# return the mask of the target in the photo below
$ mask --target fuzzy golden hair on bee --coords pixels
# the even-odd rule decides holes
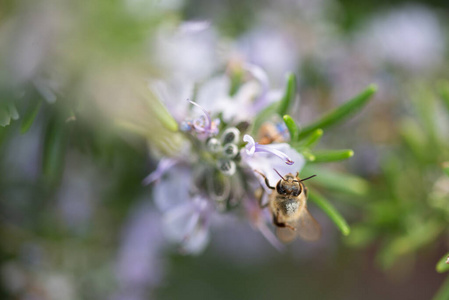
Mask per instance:
[[[321,226],[310,213],[307,208],[307,189],[303,182],[317,176],[313,175],[300,180],[299,174],[294,175],[290,173],[283,175],[274,169],[281,179],[277,183],[275,187],[271,186],[266,176],[260,172],[257,172],[264,178],[266,186],[273,191],[269,196],[269,202],[264,206],[268,206],[272,215],[273,224],[276,226],[276,233],[278,238],[285,243],[291,242],[298,236],[307,241],[313,241],[319,239],[321,235]]]

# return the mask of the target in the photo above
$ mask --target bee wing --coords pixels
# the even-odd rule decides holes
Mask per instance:
[[[295,227],[296,229],[296,233],[303,239],[309,241],[313,241],[318,240],[321,236],[321,227],[314,217],[310,214],[306,207],[305,207],[301,214],[301,215],[298,220]]]
[[[289,243],[293,241],[297,236],[297,231],[289,228],[276,227],[276,235],[280,241],[281,241],[284,243]],[[292,224],[291,226],[292,226],[296,224]]]

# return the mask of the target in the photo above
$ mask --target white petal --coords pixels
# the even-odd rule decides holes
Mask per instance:
[[[186,253],[197,254],[203,251],[204,249],[207,245],[209,241],[209,231],[207,227],[203,225],[199,224],[198,225],[188,238],[183,245],[183,249]]]

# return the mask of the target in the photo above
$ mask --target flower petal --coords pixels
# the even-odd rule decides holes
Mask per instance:
[[[260,171],[265,175],[272,186],[276,184],[280,179],[274,170],[275,169],[281,174],[285,174],[290,173],[295,174],[296,172],[300,172],[303,167],[304,167],[305,161],[304,157],[295,150],[285,143],[281,143],[277,144],[269,144],[274,148],[279,151],[287,155],[294,163],[290,165],[286,164],[284,161],[277,158],[273,158],[272,154],[262,152],[258,152],[252,156],[248,155],[245,151],[241,151],[242,159],[244,161],[254,170]],[[259,174],[255,173],[258,178],[263,186],[267,189],[263,178]]]

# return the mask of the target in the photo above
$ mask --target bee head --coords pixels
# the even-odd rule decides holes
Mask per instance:
[[[279,194],[284,195],[291,195],[296,197],[297,196],[301,194],[303,188],[303,184],[301,182],[312,178],[316,176],[317,175],[313,175],[301,180],[298,176],[299,176],[299,172],[296,173],[296,176],[290,173],[286,175],[283,177],[275,168],[274,170],[281,178],[277,184],[276,186],[276,190]]]
[[[284,177],[280,177],[283,178],[278,182],[276,186],[276,190],[279,194],[284,195],[291,195],[296,197],[297,196],[302,193],[302,187],[300,183],[293,174],[288,174]]]

